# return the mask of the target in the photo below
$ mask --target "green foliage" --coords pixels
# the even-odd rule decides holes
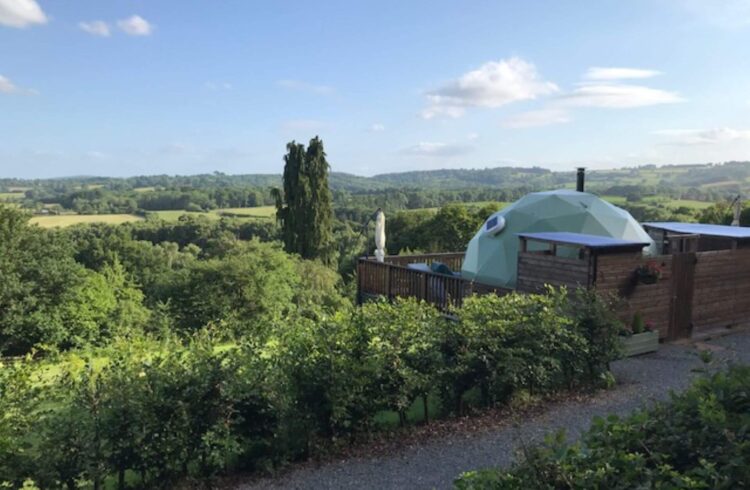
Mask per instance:
[[[631,330],[633,334],[638,334],[642,333],[646,331],[646,326],[641,313],[637,311],[633,316],[631,326]]]
[[[27,352],[34,346],[42,345],[48,348],[67,348],[80,345],[142,327],[148,318],[148,312],[142,306],[143,297],[116,263],[100,273],[87,269],[75,261],[70,241],[60,234],[27,225],[27,216],[14,209],[0,206],[0,247],[4,251],[0,257],[0,328],[0,352],[7,354],[19,354]]]
[[[333,212],[332,207],[332,197],[328,184],[329,165],[325,157],[322,140],[316,137],[311,139],[307,148],[293,141],[288,144],[283,177],[283,193],[275,189],[277,219],[282,223],[282,235],[286,250],[307,259],[319,259],[329,263],[333,258],[331,253]]]
[[[607,364],[599,359],[600,353],[593,343],[599,341],[611,342],[607,335],[613,335],[608,330],[600,328],[597,319],[582,315],[577,318],[571,313],[575,310],[564,290],[550,290],[548,295],[523,295],[515,293],[501,297],[491,295],[474,297],[466,301],[460,313],[458,323],[450,324],[443,350],[445,358],[445,376],[441,386],[445,405],[460,413],[465,394],[470,390],[479,389],[483,402],[489,404],[506,401],[517,391],[525,390],[534,395],[593,381],[607,369]],[[590,334],[590,330],[600,331],[602,337]]]
[[[548,437],[544,445],[526,451],[524,458],[509,471],[484,470],[465,473],[456,482],[456,489],[596,489],[665,488],[718,489],[746,488],[750,483],[750,446],[746,437],[750,420],[750,367],[734,366],[726,372],[700,379],[685,393],[671,396],[671,400],[623,419],[613,415],[605,419],[597,418],[579,443],[569,444],[562,433]]]
[[[330,300],[324,290],[335,287],[333,271],[303,287],[314,290],[301,295],[285,292],[301,306],[285,314],[265,314],[261,335],[247,335],[234,344],[219,344],[225,335],[219,328],[199,330],[185,342],[170,337],[158,341],[134,335],[113,340],[108,346],[74,351],[36,367],[30,359],[9,364],[0,370],[0,479],[18,486],[29,477],[43,488],[116,481],[122,489],[128,474],[146,488],[168,487],[185,478],[206,479],[227,471],[269,469],[288,461],[318,454],[375,429],[378,414],[386,410],[398,413],[402,424],[408,423],[407,412],[417,399],[423,403],[425,421],[462,408],[456,403],[471,389],[481,390],[486,405],[513,400],[516,404],[537,395],[574,386],[596,383],[606,371],[578,320],[566,318],[573,306],[564,290],[547,294],[473,297],[458,314],[458,321],[448,320],[431,306],[413,299],[370,303],[360,308],[331,303],[338,311],[319,307]],[[217,276],[203,276],[197,283],[215,299],[212,281],[222,277],[237,277],[224,270]],[[284,266],[304,265],[303,273],[315,277],[322,264],[291,261]],[[255,252],[272,257],[281,252],[265,244],[250,243]],[[225,287],[256,291],[274,284],[248,285],[231,283]],[[232,269],[253,262],[239,252],[241,260],[229,263]],[[239,296],[232,299],[238,309],[247,298]],[[120,273],[114,266],[111,281]],[[603,336],[607,329],[594,329]]]
[[[455,251],[464,250],[467,244],[488,217],[499,209],[500,203],[490,204],[479,207],[470,207],[457,203],[449,203],[442,207],[437,212],[427,211],[405,211],[397,213],[393,218],[388,221],[387,230],[390,238],[387,244],[389,253],[397,254],[402,250],[409,248],[415,248],[432,252]]]

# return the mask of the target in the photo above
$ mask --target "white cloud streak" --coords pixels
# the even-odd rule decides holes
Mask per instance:
[[[332,87],[325,85],[319,85],[297,80],[287,79],[277,81],[278,86],[288,90],[298,91],[311,93],[319,95],[331,95],[334,91]]]
[[[375,123],[370,126],[369,131],[372,132],[381,132],[385,131],[385,126],[381,123]]]
[[[110,25],[104,21],[98,20],[87,22],[79,22],[78,26],[83,31],[95,36],[104,37],[109,37],[111,34]]]
[[[666,144],[673,145],[715,145],[738,141],[750,141],[750,129],[737,129],[725,127],[721,128],[697,129],[666,129],[653,132],[655,135],[671,137],[671,141]]]
[[[469,107],[495,108],[514,102],[535,99],[540,96],[553,94],[559,90],[555,84],[541,79],[534,65],[520,58],[515,57],[486,63],[477,69],[469,72],[437,89],[426,94],[428,105],[421,114],[423,118],[430,119],[441,116],[454,117],[461,117]]]
[[[225,81],[223,82],[208,81],[204,83],[204,87],[209,90],[214,91],[230,91],[233,89],[233,85],[230,83]]]
[[[551,108],[525,112],[509,117],[502,122],[502,126],[508,128],[522,128],[537,127],[570,122],[571,118],[567,111],[561,109]]]
[[[6,94],[27,95],[35,95],[39,93],[36,90],[24,88],[18,86],[8,78],[4,76],[0,75],[0,93]]]
[[[24,28],[36,24],[44,24],[49,21],[43,10],[35,0],[0,0],[0,25],[16,28]]]
[[[583,77],[589,80],[612,80],[635,79],[640,79],[651,78],[661,74],[661,72],[654,70],[634,68],[612,67],[590,67]]]
[[[410,147],[405,148],[400,152],[406,155],[422,157],[450,157],[464,155],[472,152],[474,148],[467,145],[436,142],[422,142]]]
[[[568,107],[592,107],[616,109],[632,108],[663,104],[677,103],[685,101],[677,93],[643,86],[613,83],[593,83],[582,85],[572,91],[560,97],[559,103]]]
[[[138,15],[134,15],[126,19],[117,20],[117,26],[125,33],[132,36],[149,36],[155,28],[155,26],[143,18]]]

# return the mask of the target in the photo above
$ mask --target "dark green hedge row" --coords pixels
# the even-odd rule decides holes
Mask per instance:
[[[31,362],[8,363],[0,372],[0,480],[17,485],[29,477],[42,487],[120,485],[164,488],[185,477],[204,478],[235,470],[262,470],[316,454],[375,429],[376,415],[393,410],[405,420],[407,410],[416,399],[439,401],[428,408],[430,417],[462,411],[467,392],[474,392],[485,406],[505,401],[521,390],[535,394],[597,383],[608,376],[607,363],[616,356],[618,326],[603,300],[584,292],[570,297],[560,290],[546,295],[485,296],[468,300],[457,321],[447,320],[432,307],[419,302],[373,303],[313,319],[303,316],[271,320],[268,339],[218,346],[204,333],[189,343],[124,340],[98,350],[66,354],[58,363],[39,366]]]
[[[515,489],[644,489],[648,488],[679,489],[737,489],[750,487],[750,366],[735,366],[724,372],[699,380],[685,393],[671,396],[671,400],[623,419],[613,416],[595,419],[591,428],[576,445],[566,443],[563,433],[549,437],[544,445],[528,451],[523,460],[508,471],[490,469],[463,474],[456,482],[456,488],[463,490]]]

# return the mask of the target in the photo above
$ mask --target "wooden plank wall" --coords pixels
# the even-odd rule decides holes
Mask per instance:
[[[704,332],[720,328],[750,324],[750,249],[740,249],[704,252],[696,254],[697,262],[695,266],[695,286],[693,298],[693,326],[694,332]]]
[[[588,287],[590,283],[590,264],[589,257],[582,259],[570,258],[532,252],[519,252],[518,261],[518,272],[516,289],[521,292],[529,292],[533,293],[542,292],[547,284],[558,287],[565,286],[569,288]]]
[[[670,320],[670,310],[672,291],[672,256],[666,255],[651,257],[644,257],[640,254],[601,255],[597,260],[595,283],[595,288],[600,292],[617,294],[623,299],[623,306],[619,316],[627,325],[631,324],[635,313],[639,311],[645,321],[652,322],[659,333],[660,338],[667,338]],[[635,272],[638,267],[653,260],[663,268],[662,278],[654,284],[649,285],[637,283],[635,279]]]
[[[429,265],[435,262],[441,262],[448,266],[453,272],[460,272],[465,254],[462,252],[451,252],[447,253],[441,253],[414,255],[389,255],[384,258],[385,262],[395,265],[404,266],[415,263],[425,263]]]
[[[424,272],[397,265],[379,262],[363,258],[359,260],[357,271],[359,299],[361,301],[366,297],[382,296],[391,299],[397,297],[414,297],[427,301],[442,311],[448,311],[462,305],[464,298],[473,294],[506,294],[512,290],[472,282],[463,278],[429,272]]]

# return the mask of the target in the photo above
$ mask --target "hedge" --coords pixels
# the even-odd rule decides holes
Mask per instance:
[[[612,415],[605,419],[596,418],[590,430],[576,444],[567,443],[562,433],[549,436],[545,444],[528,451],[522,460],[508,471],[492,469],[464,473],[456,482],[456,488],[462,490],[519,489],[623,489],[640,488],[699,489],[733,489],[750,487],[750,366],[734,366],[726,371],[698,380],[684,394],[672,395],[669,401],[622,418]]]
[[[417,399],[423,399],[428,418],[465,412],[467,395],[475,392],[484,407],[503,402],[521,391],[536,394],[592,385],[608,379],[607,363],[617,357],[616,338],[619,327],[603,299],[585,291],[570,295],[553,289],[546,295],[483,296],[469,299],[453,322],[428,305],[411,300],[372,303],[331,315],[297,316],[274,320],[265,339],[247,339],[235,345],[218,346],[205,331],[188,342],[123,339],[105,348],[68,354],[56,365],[37,366],[32,362],[9,362],[0,371],[0,480],[16,488],[29,478],[41,487],[168,487],[185,478],[207,479],[226,472],[268,470],[286,462],[303,459],[377,429],[375,419],[384,409],[397,412],[405,424],[407,409]],[[428,406],[427,399],[437,399],[435,406]]]

